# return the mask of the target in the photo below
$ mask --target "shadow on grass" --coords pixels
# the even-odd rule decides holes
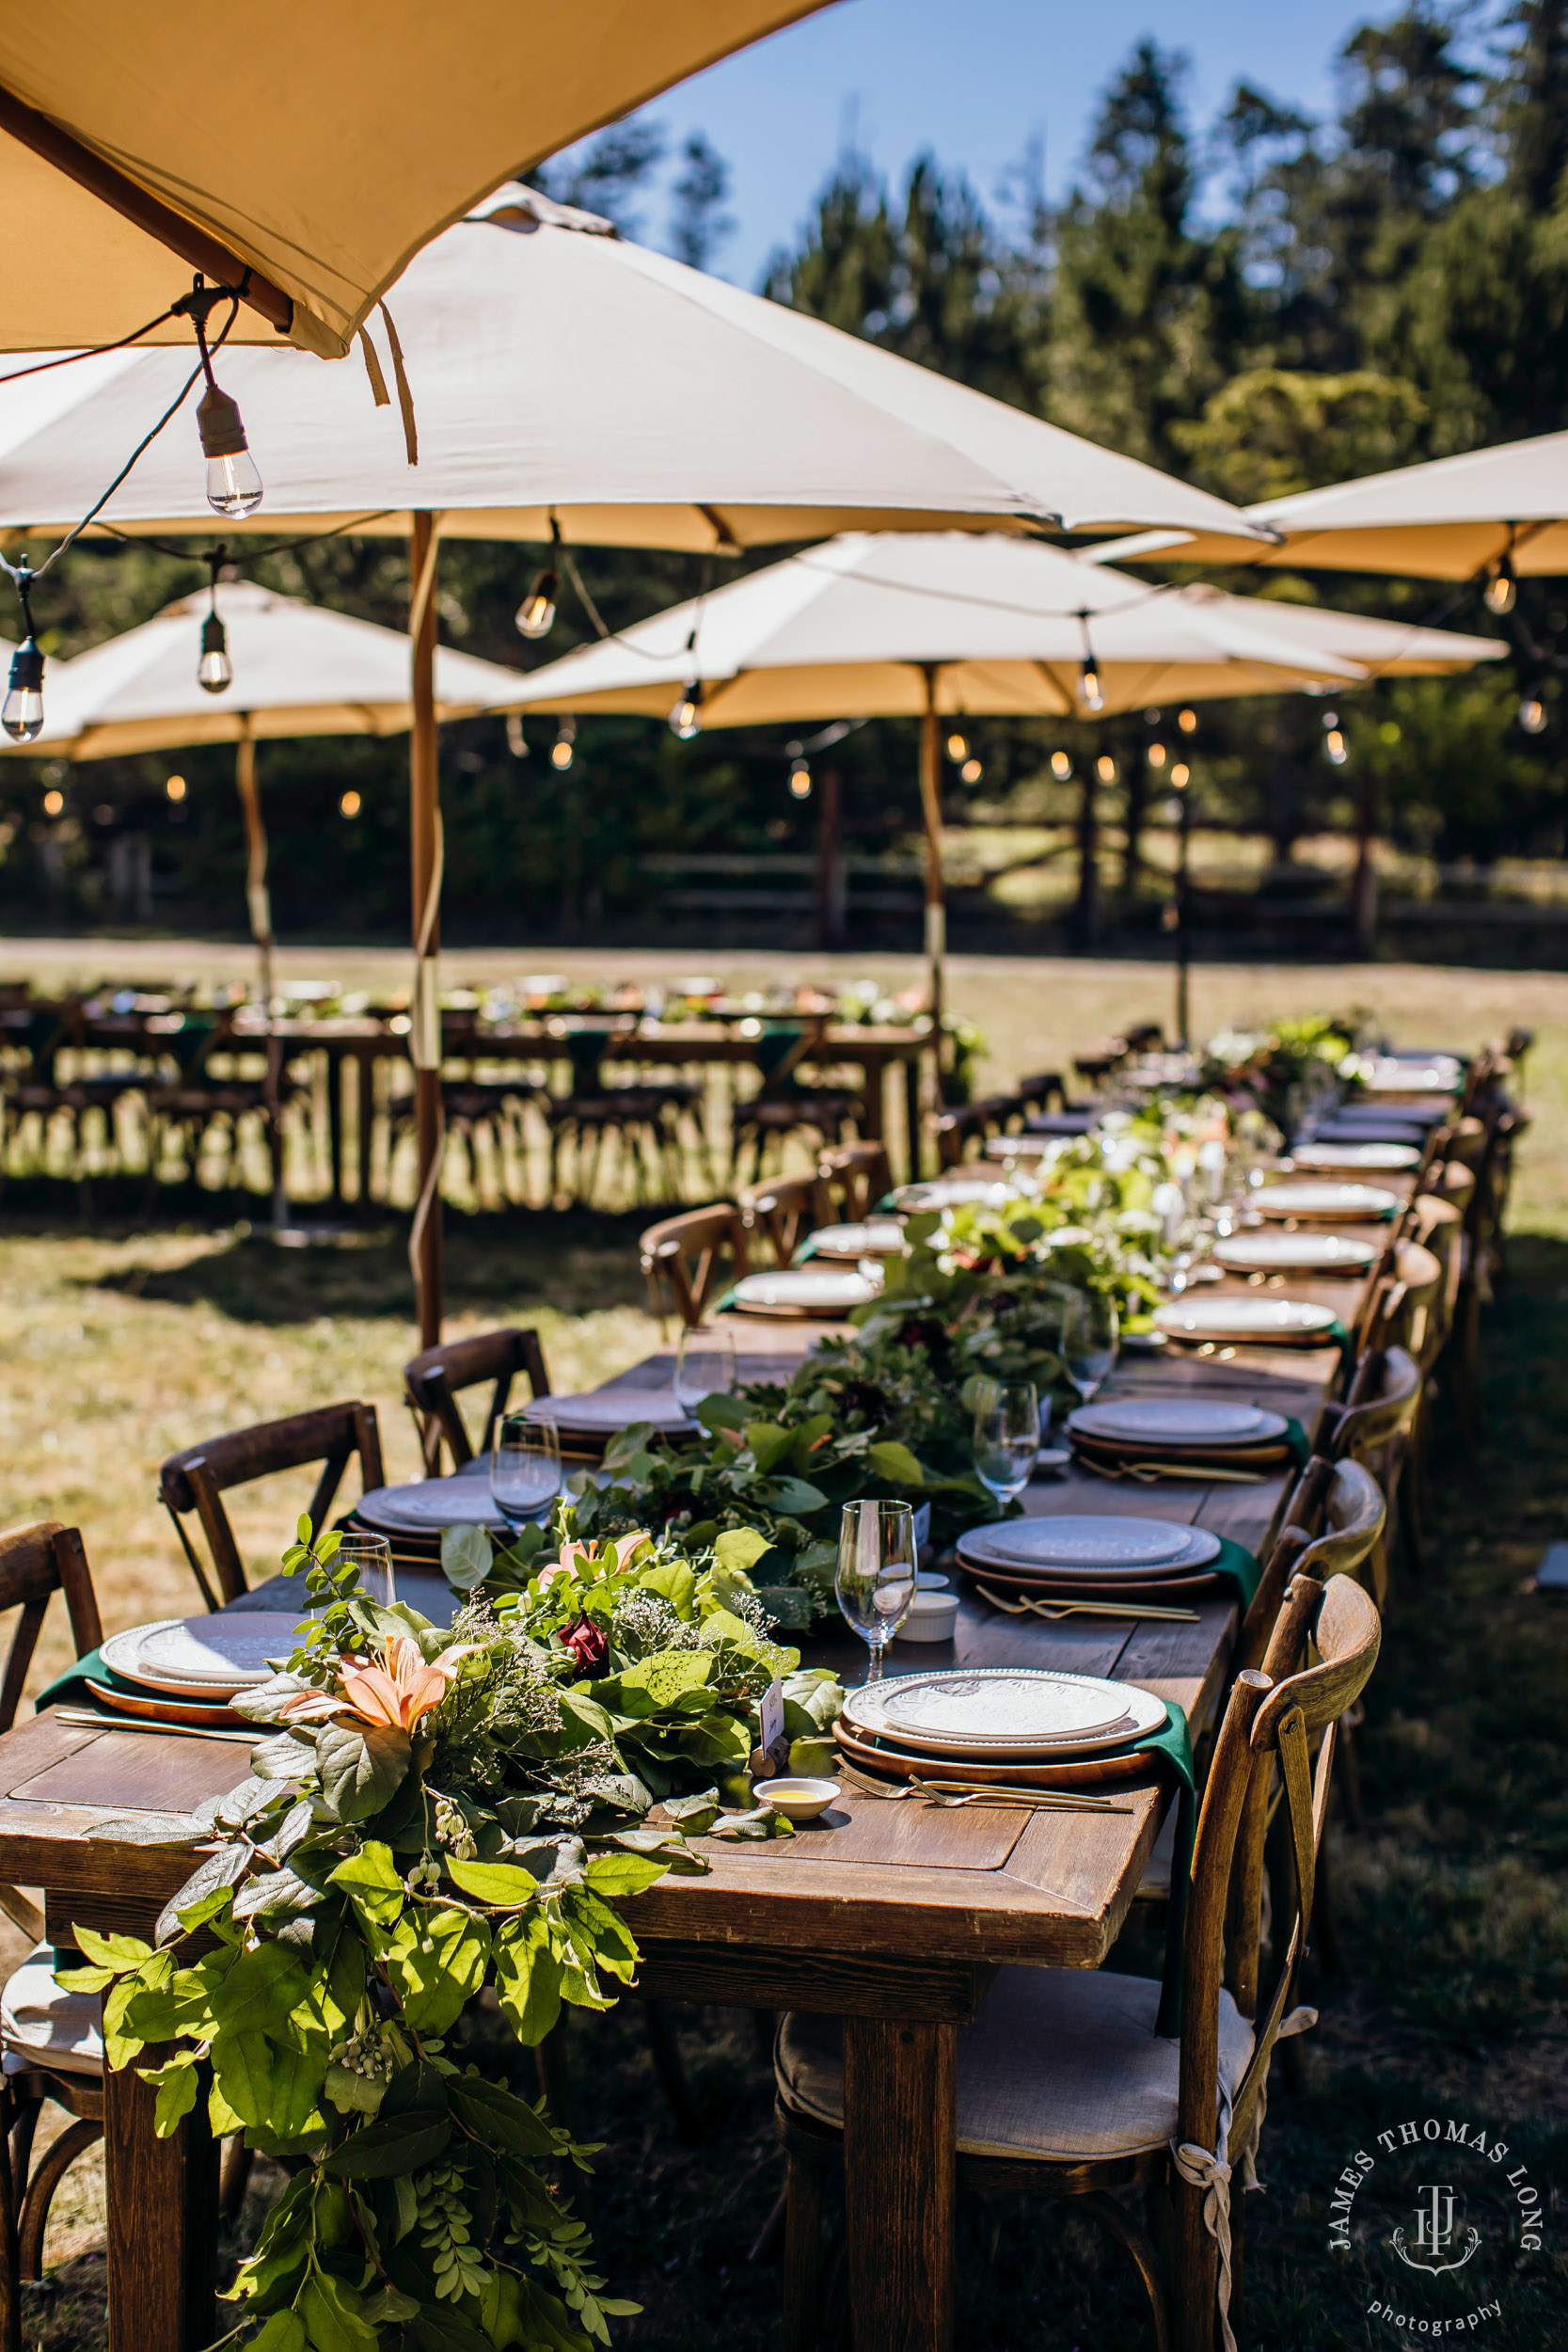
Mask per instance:
[[[237,1322],[276,1327],[330,1316],[412,1320],[415,1302],[404,1232],[377,1228],[307,1248],[281,1248],[261,1234],[230,1232],[177,1267],[149,1263],[121,1267],[83,1285],[182,1306],[205,1302]],[[646,1287],[639,1267],[638,1236],[657,1211],[617,1216],[580,1210],[557,1214],[519,1211],[504,1216],[466,1218],[448,1213],[445,1250],[445,1291],[448,1312],[499,1315],[546,1305],[574,1312],[646,1304]]]

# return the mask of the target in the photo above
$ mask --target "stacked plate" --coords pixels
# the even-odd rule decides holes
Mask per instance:
[[[590,1440],[595,1447],[636,1423],[649,1422],[659,1435],[677,1436],[690,1434],[694,1424],[671,1387],[646,1389],[615,1388],[577,1394],[552,1394],[533,1399],[521,1408],[525,1419],[557,1428],[565,1446],[576,1440]]]
[[[112,1679],[87,1681],[96,1699],[114,1711],[148,1719],[204,1726],[244,1724],[230,1704],[241,1691],[263,1683],[293,1647],[293,1623],[285,1613],[233,1611],[212,1615],[157,1621],[111,1635],[103,1643],[100,1655]]]
[[[1361,1184],[1306,1181],[1278,1183],[1263,1186],[1255,1196],[1254,1206],[1264,1218],[1316,1222],[1351,1223],[1386,1219],[1397,1212],[1401,1204],[1398,1195],[1384,1188]]]
[[[1198,1345],[1250,1344],[1313,1346],[1323,1344],[1332,1334],[1337,1318],[1333,1309],[1320,1304],[1282,1297],[1227,1294],[1196,1299],[1187,1295],[1156,1308],[1151,1322],[1169,1338]]]
[[[1016,1196],[1016,1187],[1000,1178],[994,1181],[973,1177],[961,1177],[910,1184],[898,1188],[891,1197],[895,1209],[906,1213],[938,1211],[952,1206],[979,1203],[1000,1206]]]
[[[1049,1670],[1000,1668],[932,1672],[900,1677],[850,1692],[834,1730],[846,1756],[861,1766],[895,1777],[935,1778],[957,1772],[967,1781],[990,1779],[1047,1787],[1064,1767],[1072,1777],[1123,1776],[1148,1768],[1136,1755],[1135,1742],[1164,1724],[1165,1702],[1137,1686]]]
[[[1216,1589],[1211,1565],[1220,1552],[1220,1539],[1207,1531],[1179,1522],[1112,1515],[1067,1516],[1016,1519],[974,1529],[958,1538],[958,1556],[964,1568],[982,1584],[1004,1592],[1061,1598],[1152,1597],[1156,1592],[1179,1601]]]
[[[1246,1402],[1174,1397],[1144,1399],[1132,1398],[1082,1406],[1069,1417],[1068,1431],[1073,1449],[1089,1461],[1109,1469],[1137,1464],[1189,1468],[1196,1477],[1213,1467],[1252,1470],[1278,1465],[1289,1458],[1289,1426],[1284,1417]]]
[[[478,1525],[500,1533],[507,1523],[491,1497],[488,1459],[478,1459],[448,1476],[368,1490],[355,1505],[355,1518],[369,1531],[398,1539],[420,1539],[426,1551],[447,1526]]]
[[[815,1264],[748,1276],[736,1284],[732,1296],[737,1312],[787,1320],[844,1317],[852,1309],[872,1302],[880,1290],[880,1267],[874,1276],[859,1270]]]
[[[903,1219],[886,1215],[860,1222],[828,1225],[816,1230],[811,1237],[814,1259],[857,1265],[863,1257],[885,1257],[900,1255],[904,1245]]]
[[[1259,1232],[1227,1236],[1213,1244],[1212,1258],[1220,1266],[1233,1273],[1275,1276],[1291,1273],[1306,1273],[1319,1276],[1361,1275],[1373,1263],[1378,1254],[1375,1245],[1363,1240],[1311,1231],[1278,1232]]]
[[[1410,1144],[1380,1141],[1352,1142],[1316,1142],[1295,1145],[1291,1155],[1297,1169],[1348,1171],[1362,1173],[1396,1173],[1417,1168],[1421,1156],[1418,1148]]]

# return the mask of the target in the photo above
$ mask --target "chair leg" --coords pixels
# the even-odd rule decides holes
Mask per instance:
[[[662,2001],[650,1999],[642,2003],[645,2027],[656,2075],[670,2109],[678,2138],[687,2146],[697,2145],[703,2134],[689,2090],[669,2006]]]
[[[220,2170],[219,2209],[224,2221],[230,2224],[236,2222],[243,2207],[254,2163],[254,2153],[245,2146],[243,2135],[237,2135],[224,2146]]]
[[[58,2183],[76,2157],[103,2137],[103,2122],[78,2119],[50,2146],[34,2174],[20,2203],[17,2233],[19,2276],[33,2282],[42,2276],[41,2251],[50,2203]]]
[[[16,2225],[16,2204],[10,2163],[6,2161],[4,2146],[0,2146],[0,2352],[23,2352],[20,2304],[20,2265]]]
[[[1168,2293],[1153,2241],[1110,2196],[1101,2192],[1090,2192],[1072,2201],[1074,2208],[1085,2213],[1119,2241],[1132,2260],[1148,2297],[1155,2336],[1156,2352],[1173,2352],[1173,2340]]]
[[[781,2301],[781,2352],[813,2352],[816,2338],[821,2264],[821,2242],[824,2177],[821,2171],[793,2153],[788,2157],[784,2268]]]

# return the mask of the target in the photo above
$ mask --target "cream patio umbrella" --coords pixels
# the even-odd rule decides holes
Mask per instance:
[[[1440,674],[1502,654],[1498,643],[1197,588],[1164,589],[1056,548],[1007,537],[950,534],[846,534],[534,672],[514,691],[515,707],[582,716],[597,712],[669,713],[689,728],[790,723],[844,715],[918,716],[923,723],[920,770],[927,853],[927,947],[939,1013],[945,930],[942,869],[941,727],[943,719],[986,715],[1087,717],[1169,702],[1356,684],[1388,674]]]
[[[65,0],[65,5],[0,17],[0,215],[8,230],[0,270],[0,339],[11,352],[113,343],[163,313],[195,271],[245,294],[235,338],[271,342],[279,335],[327,358],[339,357],[410,256],[508,173],[527,167],[733,51],[814,11],[812,0],[579,0],[570,9],[515,0],[276,0],[267,8],[216,12],[195,0]],[[191,342],[183,320],[154,327],[158,339]]]
[[[749,294],[618,237],[609,224],[510,184],[415,258],[391,294],[420,436],[417,469],[395,415],[377,416],[358,370],[320,371],[301,352],[240,350],[224,356],[224,385],[239,399],[268,488],[265,513],[226,523],[226,534],[342,531],[409,535],[415,686],[411,768],[414,928],[420,952],[414,1031],[423,1179],[416,1228],[424,1344],[438,1339],[438,1021],[436,1009],[437,781],[431,685],[437,536],[563,540],[712,551],[821,536],[854,523],[924,529],[974,517],[979,528],[1110,530],[1139,524],[1247,530],[1224,502],[803,315]],[[184,355],[156,352],[109,354],[0,390],[0,532],[70,527],[122,463],[133,421],[161,413],[183,381]],[[212,530],[198,469],[166,433],[103,508],[103,525],[132,534]]]
[[[1112,560],[1250,564],[1267,567],[1362,572],[1456,580],[1474,579],[1502,583],[1492,589],[1493,610],[1505,611],[1513,600],[1506,584],[1514,577],[1568,574],[1568,431],[1393,470],[1253,505],[1244,511],[1250,525],[1272,535],[1272,545],[1221,531],[1181,534],[1152,532],[1100,550]]]

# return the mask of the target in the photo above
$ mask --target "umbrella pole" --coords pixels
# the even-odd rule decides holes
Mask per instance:
[[[1190,786],[1181,788],[1176,903],[1177,924],[1177,977],[1175,1016],[1177,1043],[1186,1048],[1191,1043],[1190,996],[1191,919],[1190,858],[1191,807]]]
[[[247,848],[246,898],[251,932],[259,953],[261,1007],[267,1061],[266,1106],[272,1173],[272,1211],[275,1229],[286,1223],[277,1057],[271,1032],[271,1013],[274,990],[274,939],[269,892],[266,881],[268,847],[256,774],[256,749],[249,714],[242,714],[242,731],[237,747],[236,782],[244,818]]]
[[[439,1343],[442,1309],[442,1232],[440,1184],[444,1127],[440,1082],[441,1042],[438,989],[439,901],[442,859],[434,668],[436,644],[436,580],[438,516],[416,512],[410,540],[410,633],[412,664],[411,797],[411,857],[415,977],[410,1041],[415,1078],[419,1190],[409,1241],[409,1258],[416,1287],[421,1349]]]
[[[930,1006],[940,1074],[945,946],[945,909],[942,866],[942,811],[940,723],[936,705],[938,674],[937,664],[924,665],[927,705],[922,720],[920,778],[926,848],[925,945],[929,968]]]

